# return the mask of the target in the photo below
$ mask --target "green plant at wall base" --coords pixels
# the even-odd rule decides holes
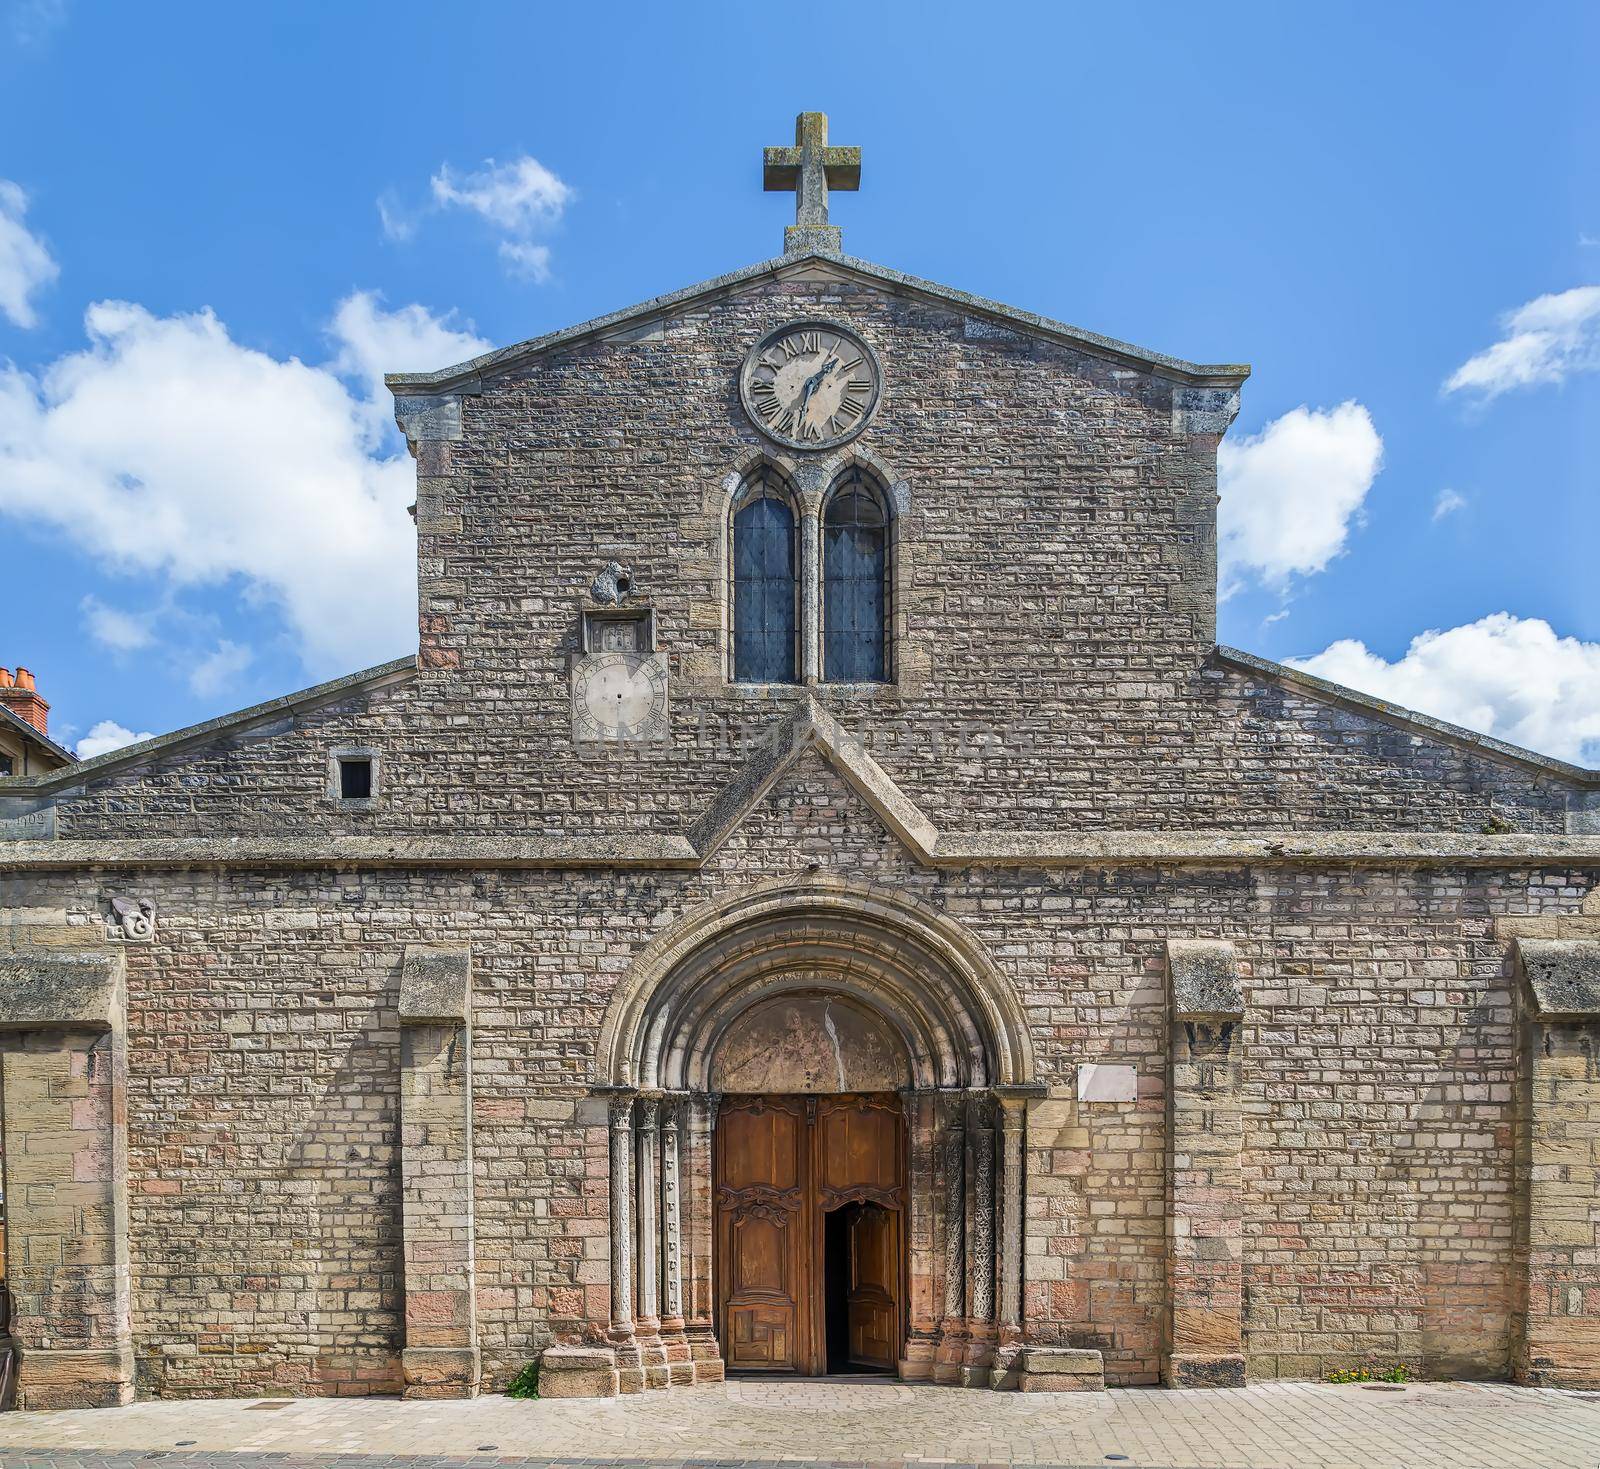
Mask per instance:
[[[1384,1368],[1363,1366],[1352,1368],[1340,1368],[1329,1373],[1327,1380],[1332,1383],[1346,1384],[1353,1383],[1379,1382],[1403,1384],[1412,1381],[1410,1371],[1403,1363]]]
[[[538,1399],[538,1362],[530,1362],[519,1371],[506,1388],[506,1396],[519,1399]]]

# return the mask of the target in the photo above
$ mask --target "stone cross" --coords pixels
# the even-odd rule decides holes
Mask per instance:
[[[859,190],[861,151],[858,147],[828,147],[828,119],[825,113],[810,112],[797,115],[794,146],[764,148],[764,190],[796,192],[796,223],[785,228],[785,253],[797,253],[818,248],[838,252],[841,248],[841,229],[828,223],[828,189]]]

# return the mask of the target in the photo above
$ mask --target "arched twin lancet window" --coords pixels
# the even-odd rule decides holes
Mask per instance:
[[[891,527],[888,500],[876,478],[856,465],[847,468],[834,482],[823,499],[815,540],[804,527],[796,498],[780,472],[762,465],[745,479],[734,502],[731,527],[731,673],[736,682],[797,683],[807,675],[807,608],[817,608],[817,675],[829,682],[885,682],[890,670]],[[814,565],[802,553],[802,544],[815,545]]]

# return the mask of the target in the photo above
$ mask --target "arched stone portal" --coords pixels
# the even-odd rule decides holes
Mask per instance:
[[[1021,1343],[1024,1098],[1035,1092],[1032,1047],[1016,992],[975,939],[954,921],[897,892],[817,876],[801,884],[764,884],[689,915],[655,940],[631,966],[607,1012],[597,1053],[595,1087],[611,1099],[612,1340],[623,1391],[717,1377],[723,1369],[714,1320],[712,1141],[722,1094],[898,1094],[906,1141],[905,1253],[908,1301],[899,1367],[902,1378],[1010,1386],[1012,1359]]]

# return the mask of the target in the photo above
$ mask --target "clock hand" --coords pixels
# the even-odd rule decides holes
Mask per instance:
[[[802,388],[801,398],[796,414],[797,422],[803,421],[809,401],[823,380],[838,364],[837,355],[831,355],[821,367],[808,378]]]

